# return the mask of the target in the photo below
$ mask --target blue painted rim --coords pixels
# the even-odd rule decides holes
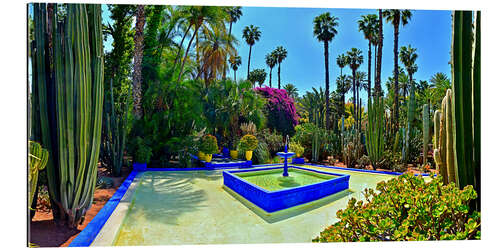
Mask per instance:
[[[90,246],[93,241],[109,218],[123,197],[126,192],[138,173],[143,171],[133,170],[117,190],[93,219],[89,223],[70,244],[69,247],[86,247]]]
[[[349,168],[322,165],[309,163],[305,163],[302,165],[308,165],[326,168],[342,170],[355,171],[359,172],[372,173],[383,174],[400,176],[398,175],[403,175],[403,173],[399,172],[382,171],[372,170],[363,169]],[[430,176],[430,174],[426,173],[422,173],[418,174],[413,174],[416,176]],[[434,176],[437,176],[437,174],[434,174]]]

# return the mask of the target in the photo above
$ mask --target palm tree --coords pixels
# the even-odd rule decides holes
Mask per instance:
[[[326,112],[326,128],[329,129],[330,127],[329,114],[330,116],[329,103],[329,72],[328,49],[328,45],[334,38],[337,33],[336,27],[338,26],[338,18],[334,16],[331,16],[329,12],[326,12],[314,18],[313,22],[314,26],[313,33],[320,42],[323,42],[324,48],[325,72],[325,78]]]
[[[382,22],[383,18],[383,14],[382,9],[379,9],[378,18],[378,32],[377,37],[374,38],[377,40],[376,66],[375,77],[375,91],[377,96],[381,96],[382,89],[381,88],[381,69],[382,59],[383,37],[383,24]]]
[[[234,49],[233,44],[237,41],[234,37],[227,34],[224,27],[213,27],[211,30],[207,29],[203,30],[205,31],[204,40],[200,44],[200,49],[202,56],[202,63],[201,72],[198,72],[198,74],[203,73],[205,77],[205,83],[208,84],[208,81],[216,78],[218,74],[225,72],[224,70],[227,66],[225,58],[228,56],[236,54],[236,50]]]
[[[272,80],[271,82],[272,76],[272,71],[273,67],[277,64],[277,60],[276,55],[273,50],[273,52],[267,54],[265,58],[266,63],[269,67],[270,68],[269,79],[269,86],[272,87]]]
[[[140,119],[143,113],[141,105],[142,93],[141,80],[142,82],[142,62],[144,46],[144,30],[145,18],[144,5],[138,5],[136,11],[136,31],[134,37],[135,48],[134,51],[134,62],[133,85],[133,96],[134,104],[133,109],[135,118]]]
[[[346,89],[345,82],[346,78],[343,74],[342,71],[344,67],[348,65],[348,58],[345,54],[341,54],[336,58],[336,62],[340,69],[340,78],[337,79],[337,87],[339,90],[339,86],[340,86],[341,92],[342,112],[341,116],[345,114],[345,97]]]
[[[248,79],[251,83],[252,82],[253,87],[255,87],[255,83],[258,83],[260,88],[264,82],[267,74],[266,73],[264,69],[256,69],[251,71]]]
[[[449,78],[443,73],[442,72],[438,72],[432,76],[430,80],[431,84],[431,93],[433,101],[438,103],[442,100],[446,93],[447,89],[451,89],[451,82]]]
[[[400,59],[403,64],[404,64],[409,77],[409,84],[413,86],[413,74],[418,70],[418,66],[415,63],[418,56],[416,53],[416,48],[412,48],[409,44],[408,47],[404,46],[401,47],[400,55]],[[406,89],[408,88],[404,88],[404,98],[406,98]]]
[[[190,24],[189,28],[194,25],[193,35],[190,40],[186,49],[183,61],[182,62],[177,82],[180,82],[181,77],[183,73],[184,66],[189,53],[190,48],[195,37],[201,27],[206,24],[210,25],[212,27],[223,26],[223,21],[226,13],[221,10],[224,10],[217,6],[188,6],[186,11],[187,13],[187,18]]]
[[[241,58],[240,56],[231,56],[229,60],[230,65],[234,72],[234,82],[236,82],[236,72],[239,67],[241,64],[242,63]]]
[[[356,80],[356,72],[359,67],[363,62],[363,60],[362,51],[356,48],[352,48],[351,51],[346,52],[349,59],[349,65],[352,71],[352,78],[353,84],[352,82],[353,99],[353,103],[354,107],[355,115],[354,117],[358,117],[356,116],[357,106],[357,98],[359,98],[357,94],[358,92]]]
[[[250,63],[252,48],[253,45],[260,39],[261,33],[258,27],[251,25],[250,26],[246,26],[243,31],[243,37],[248,45],[250,46],[249,51],[248,63],[247,72],[247,79],[248,79],[250,71]]]
[[[230,23],[229,30],[229,36],[231,36],[232,28],[232,24],[238,21],[242,15],[242,7],[240,6],[233,6],[227,8],[226,11],[228,13],[229,19],[229,25]],[[226,66],[224,69],[224,73],[223,77],[225,80],[226,76]]]
[[[287,56],[287,50],[281,46],[278,46],[274,51],[278,65],[278,86],[279,90],[281,88],[280,79],[280,73],[281,63]]]
[[[289,83],[284,86],[284,89],[287,91],[288,95],[295,99],[297,99],[298,95],[298,90],[293,84]]]
[[[367,86],[368,94],[368,99],[371,95],[371,59],[372,49],[371,51],[372,42],[377,35],[378,27],[378,20],[377,15],[373,14],[369,14],[367,15],[363,15],[361,20],[358,20],[359,30],[363,32],[365,39],[368,40],[369,49],[368,50],[368,82],[367,80],[368,88]]]
[[[411,10],[403,10],[391,9],[389,10],[384,10],[382,14],[386,19],[387,22],[392,22],[394,29],[394,71],[395,75],[394,77],[395,81],[394,88],[394,115],[393,119],[394,129],[398,129],[399,109],[399,91],[398,72],[399,74],[398,67],[398,51],[399,27],[401,22],[403,26],[408,23],[412,16]]]

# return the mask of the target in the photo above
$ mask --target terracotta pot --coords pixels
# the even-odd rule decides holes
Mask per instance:
[[[247,161],[251,160],[252,159],[252,155],[253,151],[246,151],[245,153],[245,157]]]
[[[230,155],[232,159],[237,159],[238,157],[238,151],[236,150],[230,150]]]

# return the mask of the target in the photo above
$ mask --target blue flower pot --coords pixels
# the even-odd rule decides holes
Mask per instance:
[[[223,146],[222,153],[223,157],[225,158],[229,158],[230,156],[230,152],[228,148],[224,147]]]
[[[143,171],[147,170],[147,163],[140,163],[134,162],[133,165],[133,169],[136,170]]]

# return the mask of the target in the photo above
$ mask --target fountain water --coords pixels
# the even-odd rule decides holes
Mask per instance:
[[[296,154],[293,152],[288,152],[289,135],[286,136],[285,147],[284,152],[278,152],[277,155],[284,159],[284,168],[283,175],[284,177],[288,177],[289,176],[288,171],[288,160],[286,160],[290,157],[292,157]]]

